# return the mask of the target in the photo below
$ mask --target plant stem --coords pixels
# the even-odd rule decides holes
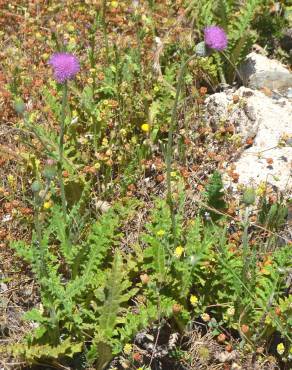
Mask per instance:
[[[38,245],[38,247],[40,251],[40,260],[42,275],[46,277],[47,277],[47,271],[45,258],[44,251],[44,247],[42,241],[42,226],[40,220],[40,211],[43,205],[45,199],[48,193],[50,186],[50,180],[48,180],[46,184],[46,186],[42,195],[36,194],[34,196],[34,223]]]
[[[179,98],[183,83],[184,74],[186,69],[189,62],[196,58],[196,53],[190,57],[184,62],[182,63],[179,74],[177,86],[175,99],[173,107],[172,112],[171,120],[168,134],[168,138],[166,156],[167,178],[167,202],[169,206],[171,214],[172,230],[174,241],[175,239],[176,230],[175,219],[175,215],[174,204],[172,194],[171,180],[172,158],[173,154],[172,150],[173,142],[173,135],[177,117],[177,111]]]
[[[109,59],[109,47],[107,31],[106,14],[106,0],[103,0],[102,7],[102,19],[103,33],[105,45],[106,51],[106,61],[108,65]]]
[[[223,70],[222,65],[222,61],[219,54],[218,53],[214,53],[214,58],[217,64],[217,68],[219,75],[220,83],[222,84],[226,84],[226,80]]]
[[[66,111],[67,99],[68,91],[67,82],[65,82],[63,86],[63,95],[62,100],[61,119],[60,136],[59,141],[59,154],[58,173],[59,181],[61,192],[62,209],[63,213],[64,220],[66,223],[67,217],[67,209],[65,191],[62,170],[63,172],[64,148],[64,143],[65,125]]]
[[[38,245],[37,248],[39,251],[38,263],[40,264],[39,268],[40,274],[39,279],[41,287],[45,289],[44,287],[43,280],[41,279],[47,278],[47,270],[45,258],[45,253],[42,236],[42,229],[39,217],[40,213],[40,208],[42,203],[42,199],[40,199],[39,195],[35,195],[34,198],[34,224],[36,232],[37,241]]]
[[[242,280],[246,283],[248,279],[247,277],[247,273],[249,264],[248,251],[248,238],[249,218],[249,207],[247,206],[245,210],[244,221],[244,227],[242,239],[243,251],[243,263]]]

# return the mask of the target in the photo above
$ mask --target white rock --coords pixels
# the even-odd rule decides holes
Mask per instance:
[[[283,76],[283,78],[288,75],[290,75],[289,69],[282,65],[279,61],[271,59],[263,55],[259,54],[255,52],[251,52],[253,53],[248,54],[244,63],[240,66],[239,71],[240,75],[243,80],[243,83],[248,86],[253,83],[255,84],[258,83],[257,76],[262,76],[266,74],[278,76]],[[271,86],[265,86],[270,87]]]
[[[256,145],[244,151],[240,158],[235,164],[236,169],[235,172],[239,174],[239,183],[246,185],[257,185],[263,182],[269,183],[276,186],[280,190],[286,193],[291,192],[291,169],[292,147],[276,148],[262,152]],[[267,162],[268,157],[274,160],[270,166]]]
[[[206,119],[210,124],[214,131],[218,129],[219,125],[226,122],[235,126],[236,133],[239,133],[243,140],[255,135],[258,129],[258,124],[253,106],[248,104],[248,100],[244,99],[247,95],[254,94],[252,90],[243,88],[235,92],[235,93],[231,90],[219,93],[215,93],[206,99]],[[233,102],[233,96],[238,96],[243,99],[235,105]]]
[[[247,137],[254,137],[253,145],[247,149],[242,151],[239,159],[234,163],[236,168],[235,172],[239,174],[239,183],[247,185],[257,185],[263,181],[275,185],[280,191],[291,191],[291,176],[292,150],[291,141],[287,139],[292,137],[292,103],[287,99],[274,99],[266,95],[259,91],[252,90],[248,88],[242,87],[235,92],[230,91],[214,94],[207,99],[207,119],[213,127],[221,120],[227,120],[234,125],[238,133],[244,141]],[[239,101],[234,104],[232,98],[235,94],[239,97]],[[232,179],[225,181],[226,185],[232,184]],[[266,159],[273,159],[273,163],[269,164]]]

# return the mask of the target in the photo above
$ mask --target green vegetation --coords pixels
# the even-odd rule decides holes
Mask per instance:
[[[207,152],[211,141],[231,153],[233,133],[219,132],[213,134],[206,125],[202,115],[205,96],[215,90],[220,83],[241,81],[237,69],[256,40],[268,42],[267,25],[271,24],[278,37],[286,23],[268,16],[270,2],[262,0],[232,1],[143,1],[139,2],[67,1],[67,17],[57,1],[49,1],[42,14],[44,24],[34,23],[32,40],[39,44],[34,53],[35,62],[31,72],[28,61],[32,63],[16,38],[7,46],[6,57],[2,63],[7,75],[3,81],[9,102],[2,100],[10,108],[2,122],[11,122],[16,151],[20,158],[12,172],[8,166],[0,189],[5,207],[20,198],[28,212],[15,212],[15,230],[29,230],[25,236],[12,235],[5,246],[14,259],[23,263],[37,286],[37,297],[32,308],[27,309],[22,319],[34,329],[27,330],[21,341],[0,345],[0,353],[30,365],[60,367],[105,369],[116,355],[122,355],[131,369],[151,369],[153,356],[138,361],[131,344],[138,333],[169,323],[170,331],[183,337],[199,321],[222,346],[232,341],[241,353],[268,355],[274,336],[281,338],[274,354],[282,365],[291,360],[291,292],[287,285],[291,276],[291,241],[283,234],[288,214],[288,206],[282,197],[272,198],[265,189],[243,189],[242,201],[238,203],[225,192],[222,178],[223,158],[216,159],[221,153]],[[61,50],[80,59],[80,70],[62,83],[53,76],[48,61],[51,54]],[[224,51],[204,45],[205,56],[195,46],[204,41],[204,27],[219,25],[227,33],[228,45]],[[2,12],[25,18],[24,5],[20,0],[14,7],[4,6]],[[188,346],[177,346],[172,353],[176,361],[188,360]],[[18,51],[13,62],[9,63],[14,46]],[[46,17],[54,19],[52,25]]]

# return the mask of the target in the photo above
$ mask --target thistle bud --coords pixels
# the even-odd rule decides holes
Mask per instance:
[[[17,98],[14,103],[14,108],[17,113],[21,115],[22,114],[25,112],[26,108],[25,104],[21,98]]]
[[[247,206],[250,205],[254,204],[256,197],[255,192],[253,188],[248,188],[244,191],[243,196],[243,204],[244,202]]]
[[[56,168],[53,166],[46,166],[44,169],[43,174],[46,179],[51,180],[55,177],[56,173]]]
[[[209,52],[204,41],[203,41],[199,43],[195,46],[195,51],[197,55],[201,57],[205,57],[209,55]]]
[[[41,186],[40,182],[36,180],[36,181],[33,182],[31,186],[31,188],[32,192],[37,193],[41,190]]]

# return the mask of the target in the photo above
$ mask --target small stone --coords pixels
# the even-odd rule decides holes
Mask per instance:
[[[226,339],[226,335],[223,333],[222,333],[218,335],[217,339],[218,343],[224,343]]]
[[[289,100],[290,99],[292,98],[292,89],[290,86],[287,90],[286,96]]]

